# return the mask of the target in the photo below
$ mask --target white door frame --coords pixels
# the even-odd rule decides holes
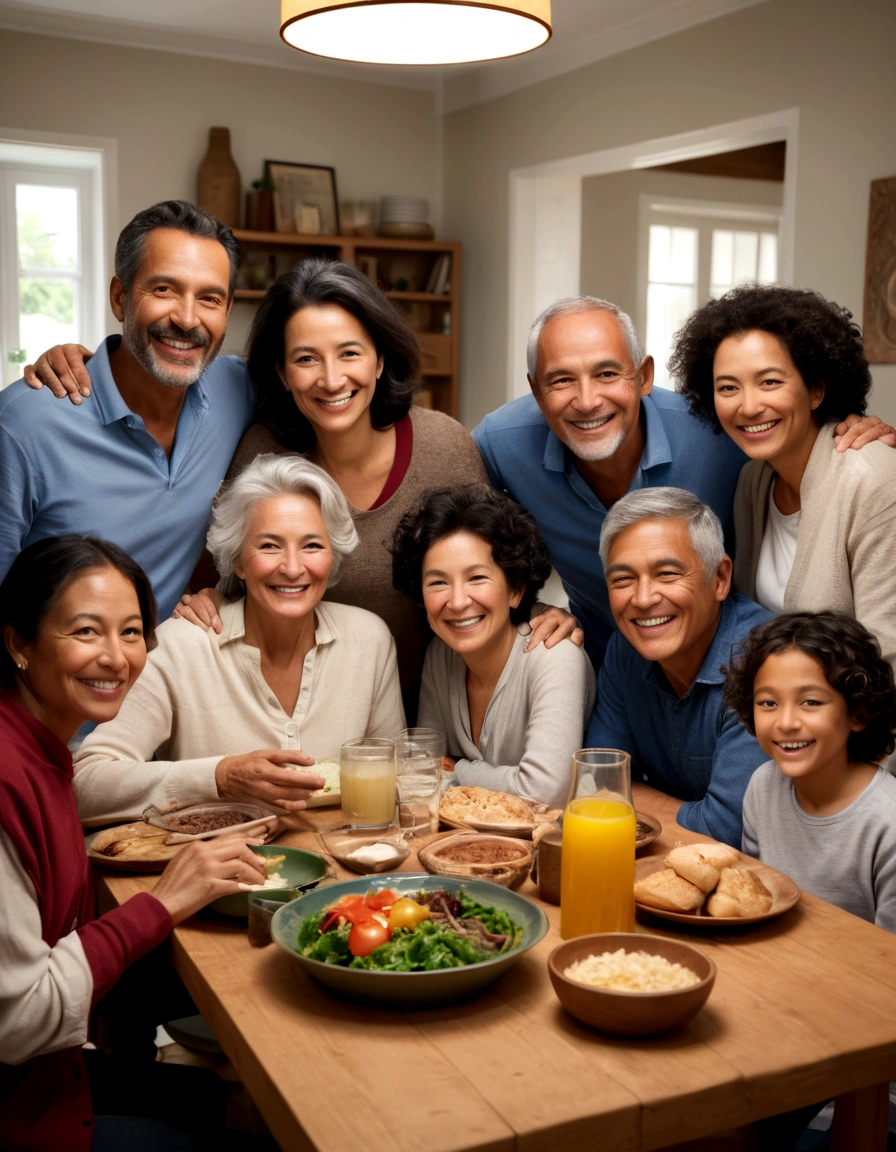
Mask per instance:
[[[533,318],[555,298],[580,292],[581,208],[581,181],[586,177],[655,166],[785,140],[786,156],[779,255],[779,277],[783,283],[792,283],[794,266],[794,225],[799,119],[798,107],[684,133],[560,159],[509,171],[508,351],[507,400],[526,394],[526,336]]]

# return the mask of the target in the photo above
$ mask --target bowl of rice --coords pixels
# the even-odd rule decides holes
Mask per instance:
[[[716,976],[716,966],[704,952],[687,942],[641,933],[603,933],[571,939],[555,948],[548,958],[548,970],[555,993],[566,1011],[583,1023],[602,1031],[621,1036],[645,1036],[662,1034],[684,1025],[700,1011],[708,998]]]

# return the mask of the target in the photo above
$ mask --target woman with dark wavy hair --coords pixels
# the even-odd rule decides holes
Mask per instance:
[[[896,664],[896,455],[881,443],[867,444],[860,452],[836,451],[833,427],[850,412],[864,414],[871,381],[860,332],[848,311],[811,291],[780,286],[743,285],[696,311],[678,334],[670,365],[694,413],[729,435],[751,459],[741,473],[735,501],[736,549],[734,587],[774,612],[838,610],[855,615],[877,638],[890,665]]]
[[[571,754],[579,748],[595,695],[595,678],[585,652],[569,640],[527,651],[530,613],[550,569],[547,550],[530,512],[484,484],[432,490],[398,524],[392,545],[394,586],[412,602],[422,605],[435,636],[425,654],[418,723],[444,732],[458,782],[530,797],[551,804],[565,804],[571,777]]]

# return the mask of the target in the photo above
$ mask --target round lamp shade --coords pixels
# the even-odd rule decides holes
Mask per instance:
[[[281,0],[281,37],[288,45],[314,55],[360,62],[400,65],[437,65],[497,59],[531,51],[551,38],[550,0],[400,0]]]

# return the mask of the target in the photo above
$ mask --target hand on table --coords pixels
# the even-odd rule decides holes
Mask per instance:
[[[224,758],[216,765],[215,776],[218,793],[221,798],[235,800],[256,800],[290,811],[299,811],[305,808],[307,799],[314,790],[324,787],[326,779],[313,773],[290,770],[284,765],[297,765],[301,767],[313,767],[315,760],[296,749],[268,749]]]
[[[264,858],[252,852],[249,845],[262,845],[263,839],[251,839],[247,842],[242,836],[229,835],[189,843],[167,864],[152,893],[167,909],[176,925],[219,897],[244,891],[244,884],[263,884],[265,879]]]
[[[526,652],[531,651],[543,642],[546,648],[550,649],[562,640],[568,638],[580,648],[584,643],[584,633],[575,617],[560,607],[548,605],[538,614],[530,618],[531,633],[525,647]]]
[[[65,344],[55,346],[40,356],[34,365],[26,365],[23,372],[24,381],[34,390],[46,385],[57,398],[69,397],[74,405],[82,404],[82,397],[89,397],[91,393],[91,383],[85,364],[94,354],[81,344]]]
[[[194,594],[184,593],[172,613],[173,618],[182,618],[202,628],[207,632],[210,627],[217,634],[221,633],[223,625],[219,615],[219,610],[224,601],[223,595],[214,588],[206,588]]]

